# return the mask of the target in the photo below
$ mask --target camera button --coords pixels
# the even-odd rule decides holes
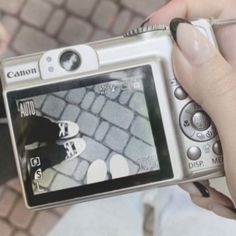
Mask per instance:
[[[179,87],[175,89],[174,94],[177,99],[182,100],[186,99],[188,96],[188,95],[182,87]]]
[[[218,142],[214,143],[213,148],[212,146],[213,152],[217,155],[222,155],[223,153],[222,147],[220,141],[216,141]]]
[[[211,124],[211,120],[209,116],[203,111],[198,111],[193,115],[192,119],[192,123],[195,129],[199,131],[203,131],[207,130],[210,126]]]
[[[189,159],[194,161],[199,159],[201,156],[201,152],[200,148],[199,148],[195,146],[194,147],[190,147],[187,151],[187,155]]]
[[[51,65],[48,69],[49,72],[54,72],[54,69]]]
[[[46,59],[46,60],[48,63],[52,62],[52,57],[48,56]]]

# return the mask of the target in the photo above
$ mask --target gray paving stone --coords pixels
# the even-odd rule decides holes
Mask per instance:
[[[103,121],[99,126],[96,131],[95,135],[95,139],[99,141],[103,140],[103,139],[105,136],[109,128],[109,124],[110,123],[106,122]]]
[[[52,6],[48,3],[44,1],[34,0],[28,0],[23,9],[20,15],[21,19],[26,22],[36,27],[43,27],[46,22],[48,19],[52,11]]]
[[[33,98],[33,99],[35,106],[36,109],[39,109],[42,105],[46,97],[46,95],[41,95],[39,96]]]
[[[61,115],[61,120],[69,120],[75,122],[77,119],[80,112],[80,108],[74,105],[72,105],[68,104],[63,112],[62,117]]]
[[[104,104],[105,104],[106,98],[104,96],[100,95],[101,96],[98,96],[92,106],[91,110],[94,114],[98,114],[101,110]]]
[[[127,30],[130,23],[132,17],[132,13],[129,11],[125,9],[126,10],[122,10],[117,17],[117,18],[112,28],[112,32],[116,35],[120,35],[124,34]]]
[[[118,128],[113,126],[114,127],[111,127],[105,138],[105,144],[109,147],[115,151],[119,152],[121,153],[126,145],[129,138],[129,134],[126,132]]]
[[[144,1],[130,0],[123,0],[121,1],[124,6],[129,8],[134,11],[135,11],[140,14],[144,16],[147,16],[156,10],[160,8],[163,4],[167,2],[167,0],[148,0]]]
[[[66,101],[73,104],[80,104],[84,97],[86,92],[86,89],[84,88],[77,88],[79,89],[74,89],[69,92],[66,97]]]
[[[82,181],[84,178],[87,172],[89,165],[89,163],[87,161],[83,160],[79,163],[79,164],[74,174],[74,178],[79,181]]]
[[[24,54],[47,50],[55,48],[58,46],[58,43],[53,39],[49,37],[40,31],[37,30],[28,26],[23,26],[20,30],[16,36],[15,40],[13,42],[12,47],[18,52]]]
[[[1,54],[0,55],[0,60],[12,57],[16,56],[16,53],[10,49],[8,48]]]
[[[139,159],[147,158],[154,155],[156,156],[156,151],[154,147],[150,147],[152,146],[146,144],[140,140],[136,139],[137,138],[132,137],[127,146],[124,153],[125,153],[125,155],[137,163]]]
[[[57,119],[59,118],[62,112],[63,111],[66,104],[63,100],[54,96],[50,95],[46,98],[46,99],[42,108],[42,112],[48,115]]]
[[[140,26],[145,19],[145,17],[135,16],[137,17],[134,17],[132,21],[131,21],[129,26],[128,29],[129,30],[134,29]]]
[[[47,24],[46,28],[45,29],[47,33],[51,36],[55,36],[59,31],[61,27],[61,26],[64,21],[66,17],[66,12],[61,9],[57,9],[52,15],[50,19]]]
[[[81,104],[81,107],[86,110],[89,109],[93,102],[95,98],[95,93],[90,91],[87,93],[86,94]]]
[[[103,29],[109,29],[114,22],[115,19],[119,9],[118,5],[113,1],[103,0],[102,0],[98,6],[92,18],[92,22],[97,26]]]
[[[2,196],[2,195],[4,191],[4,187],[2,185],[0,188],[0,200]]]
[[[130,108],[134,110],[140,114],[146,117],[148,117],[148,112],[146,106],[146,101],[143,93],[137,92],[132,96],[132,97],[129,104]]]
[[[96,5],[97,1],[98,0],[85,0],[87,1],[81,0],[68,0],[66,6],[68,10],[75,14],[79,16],[85,17],[89,17],[93,10]]]
[[[78,120],[78,124],[80,128],[80,132],[87,135],[92,136],[95,132],[96,129],[99,124],[99,118],[93,115],[92,114],[85,111],[83,111],[81,115],[80,115]]]
[[[107,39],[112,37],[112,34],[109,33],[105,31],[98,29],[97,28],[94,32],[92,37],[90,41],[95,41]]]
[[[18,14],[21,9],[25,0],[1,0],[0,3],[0,10],[1,10],[8,13],[13,14]]]
[[[62,4],[66,1],[64,0],[47,0],[47,1],[52,3],[56,5],[57,6],[63,5]]]
[[[14,36],[20,25],[19,19],[15,17],[9,15],[5,15],[2,19],[1,22],[7,31],[10,35],[12,37]]]
[[[73,160],[64,161],[57,165],[53,167],[55,170],[59,172],[68,176],[72,176],[75,170],[78,163],[79,156],[78,158],[74,158]]]
[[[120,105],[115,102],[109,101],[107,101],[101,113],[101,117],[110,122],[124,129],[127,129],[130,125],[134,117],[134,116],[133,112],[128,109],[127,108]]]
[[[62,91],[53,93],[55,95],[59,97],[64,98],[67,92],[68,91]]]
[[[86,147],[85,151],[81,154],[81,157],[91,162],[92,162],[98,159],[105,160],[107,157],[109,153],[109,149],[102,144],[88,137],[84,136],[83,138],[85,139],[86,143]]]
[[[137,137],[148,143],[153,146],[154,146],[154,142],[151,128],[150,123],[149,121],[139,116],[137,116],[132,124],[131,129],[131,134],[132,134]]]
[[[123,105],[127,104],[132,94],[129,90],[127,90],[123,91],[120,95],[119,100],[119,102]]]
[[[129,167],[130,174],[135,175],[138,173],[139,173],[139,165],[138,165],[131,161],[127,159],[127,160]]]
[[[93,27],[87,22],[72,16],[73,17],[69,17],[66,22],[64,27],[60,33],[58,39],[62,41],[63,43],[71,45],[87,42],[90,36],[92,35]]]
[[[52,191],[60,190],[61,189],[65,186],[68,188],[71,188],[79,186],[80,184],[71,178],[63,175],[61,174],[57,174],[54,180],[53,181],[51,186],[50,189]]]
[[[43,177],[42,179],[38,181],[40,186],[44,188],[48,188],[50,185],[52,181],[56,174],[56,171],[50,168],[48,169],[46,169],[43,173]]]

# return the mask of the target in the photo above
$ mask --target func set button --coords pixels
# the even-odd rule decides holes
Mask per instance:
[[[200,130],[198,131],[203,131],[207,130],[210,126],[211,125],[211,121],[208,115],[203,111],[197,111],[192,117],[192,123],[195,129]]]

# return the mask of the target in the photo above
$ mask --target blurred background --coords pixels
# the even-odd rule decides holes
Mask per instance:
[[[0,55],[1,59],[13,56],[47,50],[49,49],[103,39],[122,34],[128,30],[140,25],[145,18],[151,13],[162,6],[167,0],[0,0],[0,20],[10,35],[11,39],[8,47],[4,54]],[[33,212],[25,209],[18,180],[17,177],[0,186],[0,236],[45,236],[62,219],[69,207],[65,207],[38,212]],[[8,135],[4,135],[0,142],[0,152],[8,161],[8,165],[14,165],[12,154],[10,148]],[[152,236],[153,212],[151,206],[145,206],[145,219],[143,227],[145,236]],[[2,127],[6,133],[7,128]],[[13,172],[15,168],[11,168]],[[6,173],[10,176],[12,174]]]

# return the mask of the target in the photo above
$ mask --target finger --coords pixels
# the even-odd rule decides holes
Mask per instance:
[[[189,193],[192,200],[195,204],[204,209],[212,211],[216,214],[220,216],[225,217],[232,219],[236,219],[236,211],[233,202],[228,197],[214,189],[209,186],[207,182],[196,182],[192,183],[189,183],[181,184],[180,187]]]
[[[200,1],[192,0],[173,0],[151,15],[149,19],[149,24],[169,24],[172,18],[177,17],[189,19],[209,18],[210,17],[220,18],[227,19],[236,17],[235,9],[236,7],[236,1],[232,0],[223,0],[215,1],[213,5],[211,0],[198,0]],[[233,25],[226,25],[218,27],[215,27],[215,31],[219,45],[221,51],[229,63],[233,66],[234,70],[236,70],[236,53],[235,55],[236,47],[235,41],[236,39],[236,25],[232,24]],[[227,38],[227,43],[224,42]]]
[[[226,207],[222,205],[216,204],[212,204],[211,209],[214,213],[220,216],[227,218],[236,220],[236,210],[235,208],[227,207]]]
[[[173,66],[177,77],[179,81],[188,93],[197,103],[201,105],[210,116],[216,124],[223,148],[224,156],[224,161],[229,187],[234,198],[236,201],[236,187],[234,183],[236,182],[235,168],[236,158],[234,154],[236,153],[236,146],[234,140],[236,140],[236,128],[235,124],[236,116],[236,110],[232,108],[236,107],[236,75],[229,64],[224,59],[212,44],[194,27],[188,23],[181,23],[179,19],[178,22],[174,22],[170,27],[174,38],[176,38],[177,43],[174,47],[173,52]]]
[[[234,207],[232,200],[225,195],[221,193],[215,189],[211,187],[210,186],[208,183],[204,182],[192,182],[194,183],[189,183],[181,184],[180,186],[181,188],[189,193],[196,204],[204,208],[208,209],[209,204],[214,203],[215,203],[230,207]],[[196,200],[197,198],[197,202]]]
[[[220,216],[225,217],[231,219],[236,219],[236,210],[234,206],[233,205],[232,201],[222,194],[214,190],[211,190],[211,188],[209,188],[209,191],[211,195],[211,197],[207,198],[205,198],[193,195],[190,195],[192,202],[198,206],[207,210],[209,210]]]
[[[172,0],[167,4],[165,5],[160,9],[152,14],[150,18],[150,24],[169,24],[169,23],[173,17],[178,17],[182,18],[193,19],[201,17],[203,18],[212,17],[218,17],[221,13],[225,6],[226,2],[227,1],[223,0],[215,1],[213,5],[211,0],[197,0],[199,1],[193,0]]]
[[[219,124],[221,124],[222,118],[222,111],[225,118],[225,112],[233,111],[232,109],[228,110],[227,101],[232,107],[232,99],[236,99],[235,95],[236,81],[236,76],[231,67],[224,59],[213,45],[193,26],[187,23],[181,22],[178,19],[177,26],[174,25],[177,29],[172,28],[172,33],[177,40],[177,44],[173,47],[173,66],[176,74],[179,81],[194,99],[208,111]],[[225,128],[225,121],[224,126]]]

